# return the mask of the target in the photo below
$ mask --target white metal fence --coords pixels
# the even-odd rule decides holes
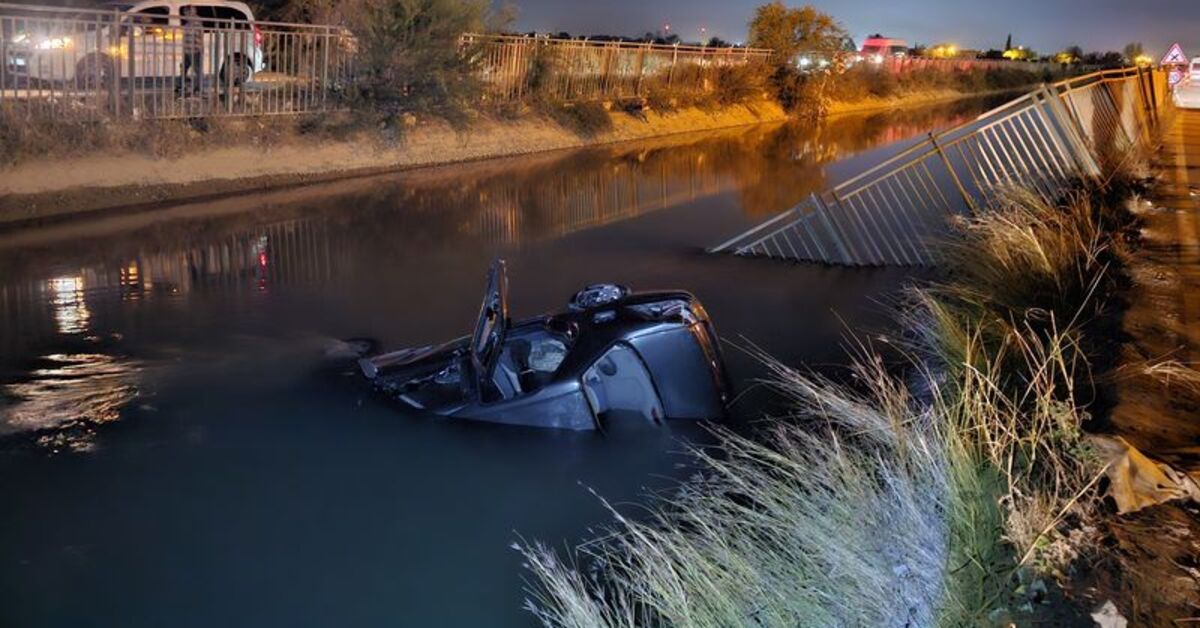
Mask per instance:
[[[269,115],[327,111],[343,107],[356,78],[355,60],[360,43],[341,27],[257,21],[233,6],[196,5],[198,16],[179,15],[180,5],[163,5],[134,11],[77,9],[0,3],[0,105],[59,115],[67,113],[93,117],[108,115],[161,118],[225,115]],[[772,55],[771,50],[740,47],[714,47],[470,34],[463,36],[463,50],[476,56],[478,74],[488,87],[488,97],[501,102],[525,99],[533,92],[558,100],[573,101],[644,97],[655,91],[671,94],[713,91],[723,68],[766,63]],[[896,73],[923,69],[978,70],[1032,65],[990,61],[885,58],[874,64]],[[199,40],[198,51],[185,44]]]
[[[1076,179],[1096,179],[1115,168],[1136,145],[1147,140],[1167,99],[1164,73],[1133,68],[1099,72],[1042,87],[957,127],[934,134],[882,163],[838,185],[713,248],[712,252],[856,266],[928,264],[936,260],[935,243],[946,234],[949,217],[986,209],[1006,187],[1024,187],[1054,203]]]
[[[712,90],[719,68],[765,63],[773,53],[767,49],[736,47],[711,47],[612,41],[597,41],[497,35],[467,35],[464,41],[479,48],[481,57],[480,72],[495,98],[503,100],[519,100],[534,90],[553,98],[566,101],[627,98],[645,96],[654,88],[678,93]]]
[[[266,115],[324,111],[336,106],[353,78],[355,40],[344,30],[334,27],[250,21],[234,8],[231,15],[206,7],[208,15],[182,16],[165,7],[137,12],[83,10],[0,3],[0,104],[55,114],[74,113],[90,117],[108,114],[166,118],[212,115]],[[194,32],[198,46],[184,46],[189,30]]]

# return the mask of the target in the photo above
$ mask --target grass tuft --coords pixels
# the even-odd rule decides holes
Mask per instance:
[[[864,347],[854,358],[852,386],[791,369],[765,357],[773,384],[791,403],[793,414],[775,419],[755,439],[719,429],[717,449],[693,451],[707,472],[655,506],[649,519],[632,519],[613,509],[615,521],[607,536],[580,549],[577,557],[592,570],[587,578],[539,544],[523,547],[539,586],[535,611],[546,626],[915,625],[984,625],[1018,616],[1034,579],[1060,579],[1078,553],[1098,504],[1097,485],[1104,466],[1084,439],[1096,346],[1087,333],[1104,315],[1115,290],[1120,244],[1108,222],[1112,210],[1079,193],[1060,206],[1014,191],[996,211],[964,221],[947,253],[953,272],[934,285],[910,290],[904,302],[905,352],[912,364],[896,374],[877,355]]]

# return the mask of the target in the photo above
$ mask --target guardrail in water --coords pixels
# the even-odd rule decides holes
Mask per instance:
[[[1043,86],[959,126],[931,135],[901,153],[717,246],[709,251],[853,266],[922,265],[936,261],[935,242],[947,233],[948,218],[986,209],[1007,188],[1022,186],[1053,203],[1079,178],[1098,179],[1138,143],[1148,140],[1161,108],[1167,103],[1165,77],[1159,72],[1131,68],[1099,72]]]

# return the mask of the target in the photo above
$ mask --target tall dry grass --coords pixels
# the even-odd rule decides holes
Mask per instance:
[[[908,292],[902,319],[910,368],[895,374],[870,350],[857,355],[848,386],[770,362],[773,383],[796,410],[753,439],[720,430],[720,448],[695,452],[708,470],[702,479],[682,486],[678,496],[658,501],[648,519],[631,519],[615,510],[612,530],[565,563],[541,544],[524,547],[536,584],[530,607],[546,626],[603,626],[984,625],[1019,613],[1024,588],[1035,578],[1056,578],[1075,557],[1096,504],[1096,481],[1104,469],[1083,438],[1091,373],[1087,330],[1112,292],[1115,239],[1088,195],[1054,207],[1029,194],[1014,193],[995,211],[960,224],[958,241],[945,252],[954,271],[941,282]]]
[[[585,549],[585,559],[602,568],[594,578],[567,567],[544,545],[526,547],[529,566],[543,585],[531,606],[547,626],[623,626],[646,625],[716,626],[852,625],[897,626],[928,624],[935,618],[947,560],[944,543],[947,476],[940,439],[931,418],[876,358],[864,358],[854,370],[864,386],[854,391],[819,376],[802,374],[771,361],[774,382],[794,404],[795,414],[779,418],[764,439],[751,439],[721,429],[719,452],[694,451],[709,471],[658,506],[648,520],[633,520],[614,510],[616,524],[608,537]]]

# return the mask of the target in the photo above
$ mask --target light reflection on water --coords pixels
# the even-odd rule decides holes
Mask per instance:
[[[138,374],[143,369],[139,363],[116,356],[93,353],[51,354],[40,357],[37,361],[41,366],[30,371],[24,380],[2,385],[4,404],[0,406],[0,436],[21,432],[38,433],[38,444],[52,450],[85,451],[93,449],[97,426],[118,420],[122,408],[137,396]]]
[[[48,300],[54,311],[54,316],[58,332],[62,334],[70,334],[81,333],[87,330],[87,325],[90,315],[84,300],[83,283],[83,277],[61,277],[52,279],[48,283],[48,289],[52,296]]]
[[[122,333],[120,329],[95,329],[98,310],[124,310],[145,299],[168,299],[182,304],[194,291],[241,289],[264,294],[276,285],[329,283],[363,272],[362,250],[373,248],[424,251],[442,247],[502,250],[522,247],[723,194],[734,194],[747,224],[792,205],[840,176],[824,166],[876,146],[903,141],[928,129],[958,123],[983,106],[977,102],[913,112],[849,117],[824,125],[765,125],[569,153],[417,171],[204,203],[184,204],[155,214],[107,217],[22,232],[0,232],[0,268],[8,269],[0,283],[0,347],[17,356],[56,337],[77,336],[92,342],[106,333]],[[120,358],[79,352],[61,370],[66,379],[48,379],[50,371],[33,371],[6,387],[6,395],[25,400],[7,405],[6,431],[44,430],[77,422],[92,424],[116,419],[118,406],[131,395],[134,367],[122,368]],[[54,363],[61,353],[44,358]]]

